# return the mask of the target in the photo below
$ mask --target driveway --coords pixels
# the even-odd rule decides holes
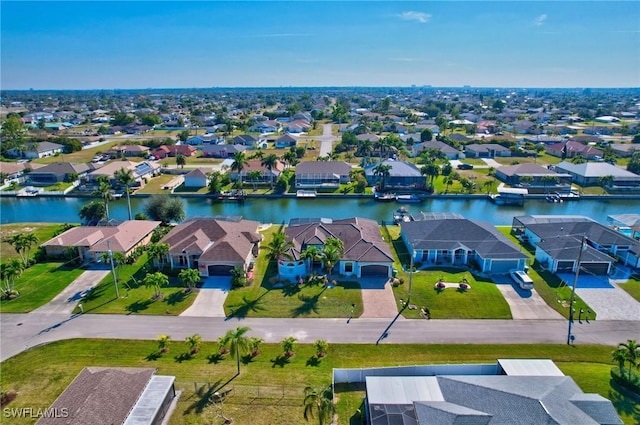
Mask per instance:
[[[376,278],[360,278],[356,280],[360,283],[363,303],[363,313],[360,318],[392,318],[396,317],[398,313],[398,309],[391,285],[388,279],[384,277]]]
[[[225,317],[224,305],[227,295],[231,288],[231,277],[223,276],[206,278],[195,299],[192,305],[179,315],[181,316],[198,317]]]
[[[76,305],[87,292],[90,289],[95,286],[111,272],[108,270],[86,270],[77,278],[72,282],[48,303],[34,310],[33,313],[42,314],[72,314]]]
[[[576,294],[592,308],[597,314],[597,320],[617,320],[640,321],[640,303],[633,298],[629,294],[614,283],[610,282],[612,288],[583,288],[577,287]]]
[[[561,315],[547,304],[534,289],[530,291],[520,289],[514,282],[512,282],[510,276],[495,276],[492,278],[496,284],[496,286],[507,302],[510,308],[513,319],[525,319],[529,320],[534,319],[562,319]]]
[[[486,165],[490,167],[498,168],[502,166],[503,165],[491,158],[482,158],[483,162],[485,162]]]

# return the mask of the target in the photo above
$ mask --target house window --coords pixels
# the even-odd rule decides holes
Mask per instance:
[[[348,261],[345,265],[344,269],[345,273],[352,273],[353,271],[353,263],[349,262]]]

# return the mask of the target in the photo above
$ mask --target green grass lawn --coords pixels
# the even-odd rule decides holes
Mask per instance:
[[[628,293],[635,299],[640,302],[640,275],[634,275],[626,282],[617,285],[619,286]]]
[[[21,294],[18,298],[6,301],[0,301],[0,310],[4,313],[23,313],[31,311],[47,303],[75,279],[82,274],[83,270],[74,266],[72,267],[66,267],[60,262],[48,262],[36,264],[25,270],[17,281],[14,288]]]
[[[84,313],[133,314],[178,315],[191,305],[197,296],[195,291],[187,293],[177,277],[169,275],[169,286],[161,288],[162,298],[154,300],[153,296],[155,292],[154,288],[144,286],[142,282],[148,272],[155,272],[147,258],[145,253],[134,265],[124,265],[119,273],[118,285],[120,298],[116,299],[112,275],[106,276],[83,300]]]
[[[511,314],[508,304],[493,282],[480,278],[467,271],[442,267],[437,269],[419,270],[412,275],[412,291],[410,303],[416,305],[418,309],[413,310],[407,309],[403,310],[403,316],[410,318],[420,318],[420,308],[425,307],[429,309],[432,318],[445,319],[511,319]],[[388,226],[388,235],[383,227],[382,233],[385,240],[391,240],[394,254],[394,266],[398,271],[398,277],[404,279],[404,283],[394,288],[394,294],[399,305],[407,299],[409,288],[409,273],[403,271],[401,264],[409,265],[409,255],[400,236],[400,228],[396,226]],[[472,288],[463,292],[455,288],[447,288],[443,290],[435,290],[435,283],[441,279],[446,282],[460,282],[464,277]]]
[[[38,239],[38,243],[40,244],[45,242],[52,238],[55,233],[60,230],[62,225],[58,223],[16,223],[12,224],[4,224],[0,226],[0,262],[4,262],[13,258],[19,258],[18,254],[11,245],[4,241],[5,239],[19,233],[27,234],[28,233],[34,233]],[[35,246],[32,250],[32,255],[36,250]]]
[[[110,142],[103,145],[88,149],[84,149],[80,151],[66,154],[62,154],[53,156],[35,159],[33,161],[34,163],[47,164],[58,162],[73,162],[75,163],[90,162],[98,152],[106,152],[114,146],[120,144],[124,144],[124,141],[113,141],[115,142]]]
[[[280,344],[263,344],[258,357],[242,359],[240,375],[228,383],[225,389],[233,388],[233,394],[224,402],[224,413],[238,424],[270,425],[275,423],[286,425],[306,423],[303,418],[303,391],[305,386],[321,387],[330,384],[332,368],[346,368],[444,363],[495,363],[497,358],[550,358],[586,392],[600,394],[611,399],[625,423],[631,425],[639,413],[637,401],[611,387],[608,376],[611,347],[598,346],[532,345],[394,345],[386,344],[330,345],[327,356],[318,361],[312,344],[296,344],[294,357],[285,361]],[[236,362],[230,355],[219,357],[216,343],[203,343],[200,353],[192,357],[185,356],[187,349],[185,342],[171,342],[169,352],[157,358],[157,345],[154,341],[98,340],[61,341],[29,350],[2,363],[1,383],[3,390],[16,390],[19,396],[7,406],[13,408],[28,407],[47,408],[85,366],[156,367],[158,375],[176,375],[176,388],[183,391],[169,423],[173,425],[198,425],[223,423],[215,415],[217,408],[208,401],[211,394],[236,375]],[[359,424],[357,409],[361,407],[364,394],[362,387],[341,385],[336,390],[338,425]],[[27,419],[17,419],[12,422],[19,425],[33,423]]]
[[[135,191],[135,193],[144,194],[148,194],[169,193],[169,190],[162,189],[162,187],[178,176],[176,175],[162,174],[149,180],[147,184],[142,188]]]

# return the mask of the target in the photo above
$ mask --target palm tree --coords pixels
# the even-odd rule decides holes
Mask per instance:
[[[420,169],[420,173],[427,176],[427,187],[432,189],[434,180],[440,173],[440,169],[438,165],[433,162],[429,162]]]
[[[626,352],[627,351],[621,348],[617,348],[616,350],[612,351],[611,355],[612,361],[617,363],[621,376],[624,376],[624,372],[625,368],[624,366],[627,359]]]
[[[332,274],[333,269],[342,256],[342,253],[339,248],[333,245],[325,245],[322,251],[321,256],[324,265],[329,275],[330,279]]]
[[[186,157],[183,155],[180,154],[176,156],[176,165],[181,167],[181,169],[184,169],[184,165],[186,164]]]
[[[19,260],[14,258],[7,263],[0,264],[0,278],[5,284],[3,291],[6,295],[11,295],[14,291],[15,286],[15,282],[21,275],[24,269],[23,263]]]
[[[251,348],[250,339],[244,335],[251,330],[249,327],[243,326],[242,327],[238,327],[234,330],[229,330],[219,341],[222,347],[233,353],[237,363],[237,374],[236,376],[240,374],[240,355],[249,352]]]
[[[132,220],[132,213],[130,199],[130,187],[135,181],[132,170],[123,168],[114,172],[114,176],[117,183],[125,186],[125,192],[127,197],[128,215],[129,220]]]
[[[295,344],[297,340],[293,337],[291,336],[282,340],[281,342],[284,352],[285,356],[288,358],[292,357],[295,354],[294,351]]]
[[[169,245],[165,243],[152,243],[146,246],[146,250],[149,256],[153,261],[155,267],[160,271],[160,265],[163,261],[164,256],[168,253],[169,249]]]
[[[162,295],[160,291],[160,288],[169,284],[169,280],[167,276],[160,272],[150,273],[145,276],[143,282],[146,287],[154,287],[154,294],[153,298],[156,299],[161,298]]]
[[[639,366],[640,354],[640,345],[634,340],[629,339],[624,343],[619,344],[618,348],[624,352],[626,361],[629,365],[628,372],[628,379],[631,380],[631,372],[633,368]]]
[[[450,191],[449,190],[450,185],[455,181],[452,175],[446,175],[444,179],[444,183],[446,187],[446,192]]]
[[[298,162],[296,153],[293,151],[288,151],[284,153],[282,157],[288,167],[293,166],[295,166]]]
[[[598,178],[598,183],[604,188],[610,187],[614,182],[616,178],[612,175],[605,175]]]
[[[278,158],[276,154],[270,154],[268,155],[262,159],[261,164],[264,167],[271,173],[273,169],[277,167],[278,162]],[[273,184],[273,178],[270,178],[270,183]]]
[[[328,386],[322,389],[315,389],[309,386],[304,389],[304,419],[308,421],[317,417],[318,421],[318,425],[327,425],[331,423],[335,409],[332,398],[331,386]]]
[[[202,339],[200,335],[196,333],[185,338],[185,341],[188,343],[189,347],[189,355],[193,355],[199,352],[200,350],[200,346]]]
[[[199,283],[201,279],[198,270],[188,268],[190,269],[184,269],[180,272],[178,277],[182,283],[186,286],[188,291],[191,291],[193,287],[194,287]]]
[[[19,233],[8,237],[10,238],[5,239],[5,242],[9,243],[19,255],[22,261],[25,268],[29,266],[30,256],[30,251],[33,246],[37,244],[38,240],[37,236],[33,233]]]
[[[109,183],[105,181],[101,181],[96,189],[93,193],[96,196],[101,197],[104,203],[107,220],[109,219],[109,201],[113,200],[113,197],[111,193],[111,187]]]
[[[302,260],[303,259],[307,261],[307,267],[313,266],[313,262],[320,258],[321,253],[320,253],[319,249],[315,246],[308,246],[301,252],[300,256]]]
[[[170,340],[170,336],[162,334],[158,335],[157,339],[159,352],[162,353],[160,354],[165,353],[169,351],[168,345]]]
[[[292,242],[286,239],[286,233],[275,233],[270,241],[265,248],[268,252],[269,259],[276,261],[282,257],[289,259],[293,256],[288,252],[294,246]]]
[[[233,269],[230,270],[231,278],[232,276],[231,283],[232,287],[236,288],[239,287],[243,287],[247,282],[247,273],[245,269],[240,265],[236,265]]]
[[[247,180],[251,181],[252,182],[254,191],[257,190],[257,184],[258,180],[260,180],[262,176],[262,172],[258,170],[252,170],[247,173]]]
[[[493,180],[488,180],[483,183],[483,187],[486,189],[487,194],[490,193],[493,188],[494,184],[495,186],[495,181]]]
[[[386,178],[390,176],[390,172],[392,168],[391,165],[380,163],[375,167],[373,169],[373,175],[380,178],[380,182],[381,190],[385,190],[385,184]]]
[[[249,343],[250,353],[251,357],[255,357],[260,354],[260,346],[264,341],[263,339],[256,337],[252,337],[250,338],[249,339]]]
[[[233,172],[237,172],[240,182],[242,178],[242,172],[249,164],[247,160],[244,152],[237,152],[232,156],[233,161],[229,169]]]
[[[329,346],[328,342],[324,340],[316,340],[314,344],[316,350],[316,354],[318,358],[320,358],[325,357]]]

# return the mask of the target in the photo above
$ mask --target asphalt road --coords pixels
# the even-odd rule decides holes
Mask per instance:
[[[492,344],[565,344],[567,337],[567,320],[425,320],[353,319],[267,319],[263,318],[247,319],[204,317],[183,317],[85,314],[73,316],[62,314],[0,314],[0,362],[5,360],[29,348],[52,341],[79,338],[154,339],[160,334],[169,334],[173,340],[183,340],[186,336],[198,333],[207,341],[215,341],[228,330],[240,326],[249,326],[252,330],[251,335],[260,337],[267,342],[278,342],[291,335],[302,343],[311,343],[321,338],[331,343],[405,343]],[[614,346],[628,339],[640,339],[640,321],[593,321],[581,324],[575,321],[574,332],[576,344],[598,344]]]

